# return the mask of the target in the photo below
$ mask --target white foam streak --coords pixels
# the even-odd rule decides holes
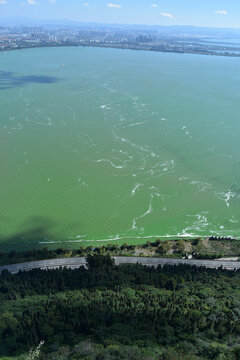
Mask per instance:
[[[205,183],[198,180],[194,180],[190,182],[190,185],[196,185],[198,186],[198,190],[199,192],[203,192],[210,189],[211,187],[212,189],[212,185],[206,182]],[[183,179],[184,179],[184,180],[188,178],[181,178],[178,180]]]
[[[152,205],[150,202],[148,210],[142,215],[138,218],[142,218],[146,216],[152,212],[153,210]]]
[[[117,169],[122,169],[123,167],[122,165],[118,165],[118,166],[114,164],[111,160],[107,159],[97,159],[99,160],[94,161],[98,163],[105,162],[109,163],[111,166]]]
[[[99,107],[104,110],[111,110],[111,107],[106,104],[102,105]]]
[[[131,195],[134,196],[137,190],[142,186],[144,185],[142,184],[136,184],[131,192]]]
[[[148,209],[141,215],[137,216],[139,217],[134,218],[132,222],[132,226],[130,230],[135,230],[139,229],[137,227],[137,221],[141,219],[142,218],[143,218],[151,213],[152,213],[153,209],[152,205],[152,201],[154,196],[155,195],[151,194],[151,198],[150,200]]]
[[[188,217],[192,217],[197,219],[190,224],[192,225],[190,225],[183,230],[184,233],[186,233],[189,231],[193,230],[203,232],[201,231],[205,231],[205,228],[209,225],[207,217],[208,212],[202,212],[201,214],[191,215],[187,215]]]
[[[142,145],[134,144],[136,143],[132,142],[128,139],[121,137],[118,136],[114,130],[113,129],[113,134],[115,139],[119,141],[121,141],[127,143],[132,147],[137,149],[143,152],[151,153],[152,151],[143,147]]]
[[[230,205],[229,200],[230,202],[231,197],[234,197],[234,193],[233,195],[230,190],[229,192],[225,194],[225,202],[228,208]]]
[[[222,193],[218,194],[222,200],[224,200],[228,208],[230,207],[230,203],[231,199],[238,198],[240,198],[240,196],[239,195],[235,193],[230,190],[228,192],[224,193]]]
[[[138,122],[129,124],[128,126],[127,124],[127,127],[131,127],[141,125],[147,123],[147,119],[146,121]]]

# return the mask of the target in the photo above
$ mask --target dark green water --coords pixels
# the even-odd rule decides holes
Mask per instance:
[[[239,236],[240,206],[240,60],[234,58],[156,53],[95,48],[47,48],[0,53],[0,161],[0,249],[33,247],[40,243],[53,243],[64,242],[64,246],[82,245],[97,244],[96,240],[123,242],[127,240],[139,242],[161,236],[205,236],[210,235]]]

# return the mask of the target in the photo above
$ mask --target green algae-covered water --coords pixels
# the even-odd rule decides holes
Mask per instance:
[[[62,246],[69,247],[110,242],[141,242],[161,237],[221,235],[239,237],[240,230],[240,60],[235,58],[172,54],[95,48],[67,47],[24,50],[0,53],[0,250],[23,249],[39,246]]]

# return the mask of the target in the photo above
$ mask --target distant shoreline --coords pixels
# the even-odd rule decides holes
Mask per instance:
[[[164,49],[159,48],[152,46],[139,45],[123,44],[109,44],[103,43],[89,44],[85,43],[79,44],[72,43],[66,44],[57,44],[51,43],[53,44],[42,44],[25,46],[25,45],[13,47],[0,48],[0,52],[6,52],[16,50],[32,49],[43,48],[47,48],[70,47],[83,47],[100,48],[104,48],[119,49],[126,50],[147,51],[152,52],[180,54],[199,55],[213,56],[222,57],[228,57],[239,58],[240,54],[228,53],[223,53],[211,51],[184,51]]]

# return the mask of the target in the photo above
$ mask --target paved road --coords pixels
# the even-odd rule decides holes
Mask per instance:
[[[240,269],[240,262],[232,261],[206,260],[188,260],[178,259],[158,258],[136,257],[113,257],[117,265],[125,263],[131,263],[133,264],[140,263],[147,266],[152,266],[156,267],[161,264],[162,266],[166,264],[171,265],[186,264],[194,266],[202,266],[208,268],[218,268],[223,267],[223,268],[232,270],[236,269]],[[84,257],[78,257],[76,258],[70,258],[47,260],[38,261],[2,266],[0,266],[0,272],[5,269],[6,269],[12,273],[15,274],[20,271],[28,271],[34,269],[55,269],[61,267],[72,268],[70,269],[78,268],[81,266],[86,266],[86,261]]]

